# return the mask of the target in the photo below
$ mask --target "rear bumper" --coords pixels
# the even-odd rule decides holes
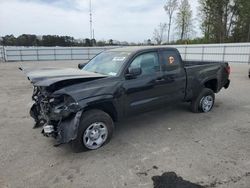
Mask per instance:
[[[230,84],[230,80],[228,79],[226,82],[227,83],[223,86],[226,90],[228,88]]]

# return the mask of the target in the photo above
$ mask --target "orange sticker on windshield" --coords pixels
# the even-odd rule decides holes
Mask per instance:
[[[168,58],[169,64],[173,64],[175,60],[173,56],[171,56]]]

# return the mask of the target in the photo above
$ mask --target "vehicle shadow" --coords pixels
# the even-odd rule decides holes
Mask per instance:
[[[121,146],[121,142],[128,140],[134,139],[140,139],[134,137],[134,133],[139,134],[143,136],[143,133],[146,133],[145,138],[148,137],[155,136],[149,133],[153,133],[152,130],[157,129],[161,131],[169,131],[170,126],[166,126],[166,122],[171,122],[171,127],[174,127],[177,122],[176,117],[180,117],[185,118],[187,115],[192,116],[193,114],[190,110],[190,103],[179,103],[177,104],[168,106],[164,106],[154,110],[139,114],[123,119],[119,122],[115,122],[115,128],[114,132],[113,137],[109,143],[105,146],[97,150],[85,152],[82,153],[88,153],[103,153],[105,150],[110,151],[114,151],[118,152],[124,150]],[[67,153],[72,153],[72,151],[69,144],[65,144],[60,146]],[[107,154],[109,152],[104,152]],[[157,130],[156,133],[157,135]]]
[[[141,114],[137,114],[135,115],[122,120],[122,121],[116,123],[115,130],[115,136],[118,136],[127,133],[125,132],[134,128],[146,129],[149,127],[153,127],[153,128],[162,122],[164,122],[174,120],[179,116],[184,116],[188,114],[192,114],[189,103],[178,103],[178,104],[167,106],[163,106],[158,109],[156,109],[153,111],[149,111]]]

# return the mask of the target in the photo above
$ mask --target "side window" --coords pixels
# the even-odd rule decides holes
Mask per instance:
[[[130,65],[130,68],[140,68],[142,69],[142,73],[141,76],[143,75],[147,75],[156,73],[156,72],[160,71],[160,67],[158,59],[158,54],[155,52],[151,52],[147,53],[137,56]]]
[[[162,64],[163,68],[163,71],[169,71],[169,72],[177,70],[180,68],[180,61],[179,56],[177,56],[175,51],[162,51],[161,53],[160,60]]]

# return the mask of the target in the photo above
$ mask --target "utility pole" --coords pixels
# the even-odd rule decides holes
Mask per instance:
[[[91,0],[89,0],[89,7],[90,21],[90,40],[92,40],[93,36],[92,37],[93,32],[92,27],[92,5]]]
[[[250,25],[249,23],[248,36],[247,42],[250,42]]]

